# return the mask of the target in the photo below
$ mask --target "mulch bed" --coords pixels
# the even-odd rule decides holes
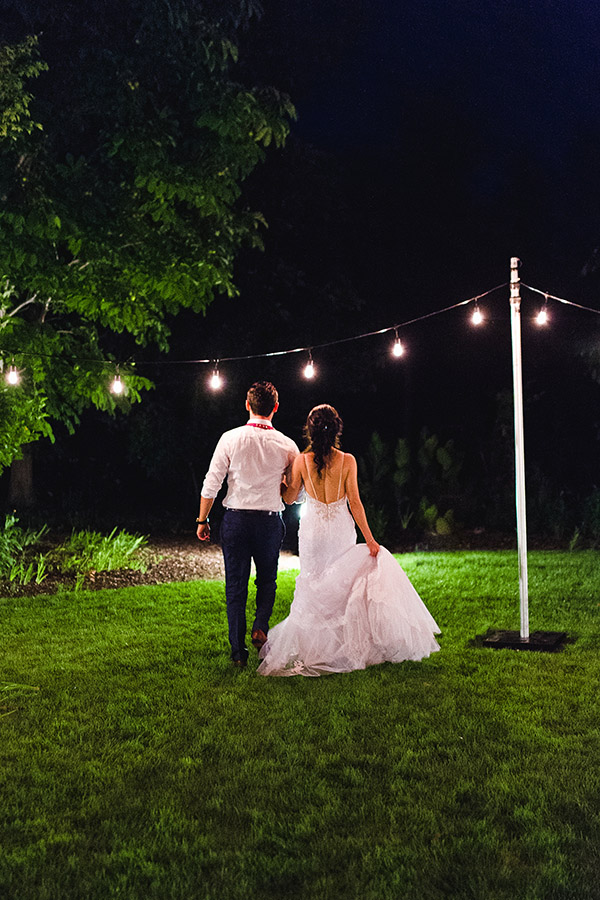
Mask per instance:
[[[92,590],[150,584],[212,579],[224,580],[224,568],[221,548],[217,545],[200,543],[195,535],[153,538],[149,538],[147,546],[138,552],[137,556],[144,564],[145,571],[134,569],[122,569],[104,572],[89,572],[82,585],[83,589]],[[49,573],[40,585],[31,583],[24,585],[0,581],[0,596],[30,596],[55,593],[60,590],[70,590],[75,588],[75,577]],[[283,552],[280,568],[292,564],[295,558],[290,552]]]

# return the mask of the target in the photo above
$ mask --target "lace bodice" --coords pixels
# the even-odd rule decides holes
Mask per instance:
[[[329,504],[321,502],[307,493],[306,498],[306,507],[300,523],[299,534],[299,551],[301,571],[303,575],[317,574],[325,569],[348,549],[356,544],[357,536],[354,521],[348,508],[347,500],[345,496]]]

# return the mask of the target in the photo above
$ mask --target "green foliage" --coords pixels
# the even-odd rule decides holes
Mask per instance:
[[[42,126],[31,119],[30,106],[34,96],[26,90],[26,85],[29,80],[36,77],[49,67],[37,57],[37,38],[30,35],[21,43],[14,45],[0,45],[0,141],[5,140],[17,142],[21,136],[31,134],[35,127],[40,130]]]
[[[593,491],[586,497],[583,503],[582,518],[582,524],[581,529],[583,534],[588,538],[595,542],[600,541],[600,490],[596,486]]]
[[[22,584],[30,581],[33,573],[33,565],[27,557],[31,550],[41,539],[47,531],[47,527],[43,526],[40,530],[24,529],[19,525],[17,517],[13,514],[6,514],[3,530],[0,533],[0,578],[7,578],[11,581],[17,581]]]
[[[457,450],[453,441],[449,440],[442,444],[438,436],[423,428],[420,433],[418,443],[414,446],[405,438],[398,439],[393,452],[388,444],[382,440],[378,433],[373,434],[366,454],[359,461],[361,494],[372,530],[383,540],[393,527],[405,531],[410,527],[445,535],[452,533],[456,527],[453,507],[449,503],[454,503],[460,494],[459,477],[462,466],[462,453]]]
[[[427,531],[441,535],[448,535],[452,533],[454,529],[454,513],[452,509],[448,509],[443,515],[441,515],[436,504],[428,502],[427,498],[423,497],[420,502],[417,513],[417,521],[422,523]]]
[[[6,109],[0,118],[0,277],[2,288],[0,315],[0,355],[28,372],[8,408],[0,409],[0,467],[7,465],[23,443],[51,434],[51,422],[62,421],[72,430],[84,408],[91,405],[111,412],[127,409],[151,384],[130,368],[123,371],[127,397],[117,400],[105,390],[113,368],[106,361],[128,357],[134,348],[152,343],[166,351],[169,339],[169,318],[183,308],[202,313],[217,294],[236,295],[233,262],[242,245],[261,247],[262,214],[244,207],[241,193],[243,181],[264,158],[266,146],[284,144],[294,112],[290,100],[273,89],[248,87],[233,80],[229,72],[237,59],[236,30],[257,14],[258,5],[244,0],[209,4],[172,0],[108,0],[99,16],[82,17],[78,3],[68,0],[57,10],[29,9],[22,29],[40,29],[40,38],[0,46],[0,97]],[[12,12],[18,18],[23,9],[15,3]]]
[[[529,469],[527,475],[527,521],[532,533],[539,533],[548,535],[558,540],[565,538],[571,529],[570,516],[564,491],[552,481],[548,475],[543,472],[540,466],[534,464]]]
[[[109,535],[83,530],[72,534],[57,550],[55,556],[62,572],[74,571],[78,574],[84,574],[90,571],[108,571],[121,568],[143,569],[143,563],[135,557],[135,552],[147,544],[145,536],[131,534],[114,528]]]
[[[438,436],[423,428],[420,433],[417,445],[412,447],[407,439],[399,438],[394,453],[395,470],[393,476],[398,518],[405,529],[412,520],[416,526],[441,535],[446,535],[455,531],[454,510],[448,504],[455,501],[460,493],[459,478],[464,457],[457,449],[452,439],[442,444]]]
[[[441,535],[450,534],[455,530],[454,509],[447,504],[456,502],[460,492],[459,477],[462,468],[463,456],[451,439],[442,444],[438,436],[423,428],[419,435],[418,443],[414,446],[405,438],[399,438],[394,451],[395,470],[393,476],[398,518],[404,530],[410,524]]]
[[[0,471],[22,455],[21,447],[44,436],[52,438],[52,431],[48,421],[47,398],[42,394],[33,391],[27,392],[6,384],[3,378],[0,374]]]
[[[378,540],[385,540],[390,523],[389,486],[389,479],[392,467],[392,461],[390,448],[381,438],[378,432],[373,432],[366,453],[358,460],[360,489],[362,500],[371,529]]]
[[[147,544],[146,537],[115,529],[108,535],[86,531],[75,532],[63,543],[40,552],[40,544],[47,535],[48,529],[46,525],[37,530],[21,528],[16,515],[8,514],[0,535],[0,580],[23,585],[35,581],[38,585],[49,575],[56,572],[76,577],[76,588],[81,587],[86,576],[92,572],[109,571],[122,568],[143,569],[145,563],[136,556],[137,552]]]

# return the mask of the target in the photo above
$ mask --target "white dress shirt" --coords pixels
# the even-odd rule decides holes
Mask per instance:
[[[227,493],[223,501],[224,507],[242,510],[263,510],[280,512],[285,508],[281,496],[281,483],[284,475],[289,476],[293,461],[300,452],[295,442],[277,430],[266,420],[251,416],[246,424],[224,433],[218,442],[202,487],[201,497],[215,499],[226,476],[227,478]]]

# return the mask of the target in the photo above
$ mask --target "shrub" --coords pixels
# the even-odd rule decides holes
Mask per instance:
[[[0,578],[21,584],[29,583],[34,577],[37,583],[41,582],[45,576],[46,562],[46,555],[38,553],[36,559],[32,559],[32,548],[36,546],[48,530],[46,524],[36,531],[32,529],[23,529],[18,523],[18,518],[13,514],[7,514],[5,518],[4,527],[0,534]]]
[[[79,574],[91,571],[106,571],[123,568],[143,569],[143,563],[135,557],[136,551],[147,544],[147,540],[144,536],[131,534],[114,528],[108,536],[98,532],[82,531],[75,532],[57,549],[60,571],[67,572],[73,571]]]
[[[144,569],[145,563],[136,556],[136,552],[147,544],[147,538],[115,529],[108,535],[83,530],[74,533],[64,542],[41,553],[39,543],[48,530],[46,525],[37,530],[21,528],[15,515],[11,514],[6,516],[4,528],[0,533],[0,579],[12,584],[25,585],[34,581],[39,585],[50,573],[74,575],[76,579],[76,587],[80,587],[86,575],[92,572],[108,571],[121,568]]]

